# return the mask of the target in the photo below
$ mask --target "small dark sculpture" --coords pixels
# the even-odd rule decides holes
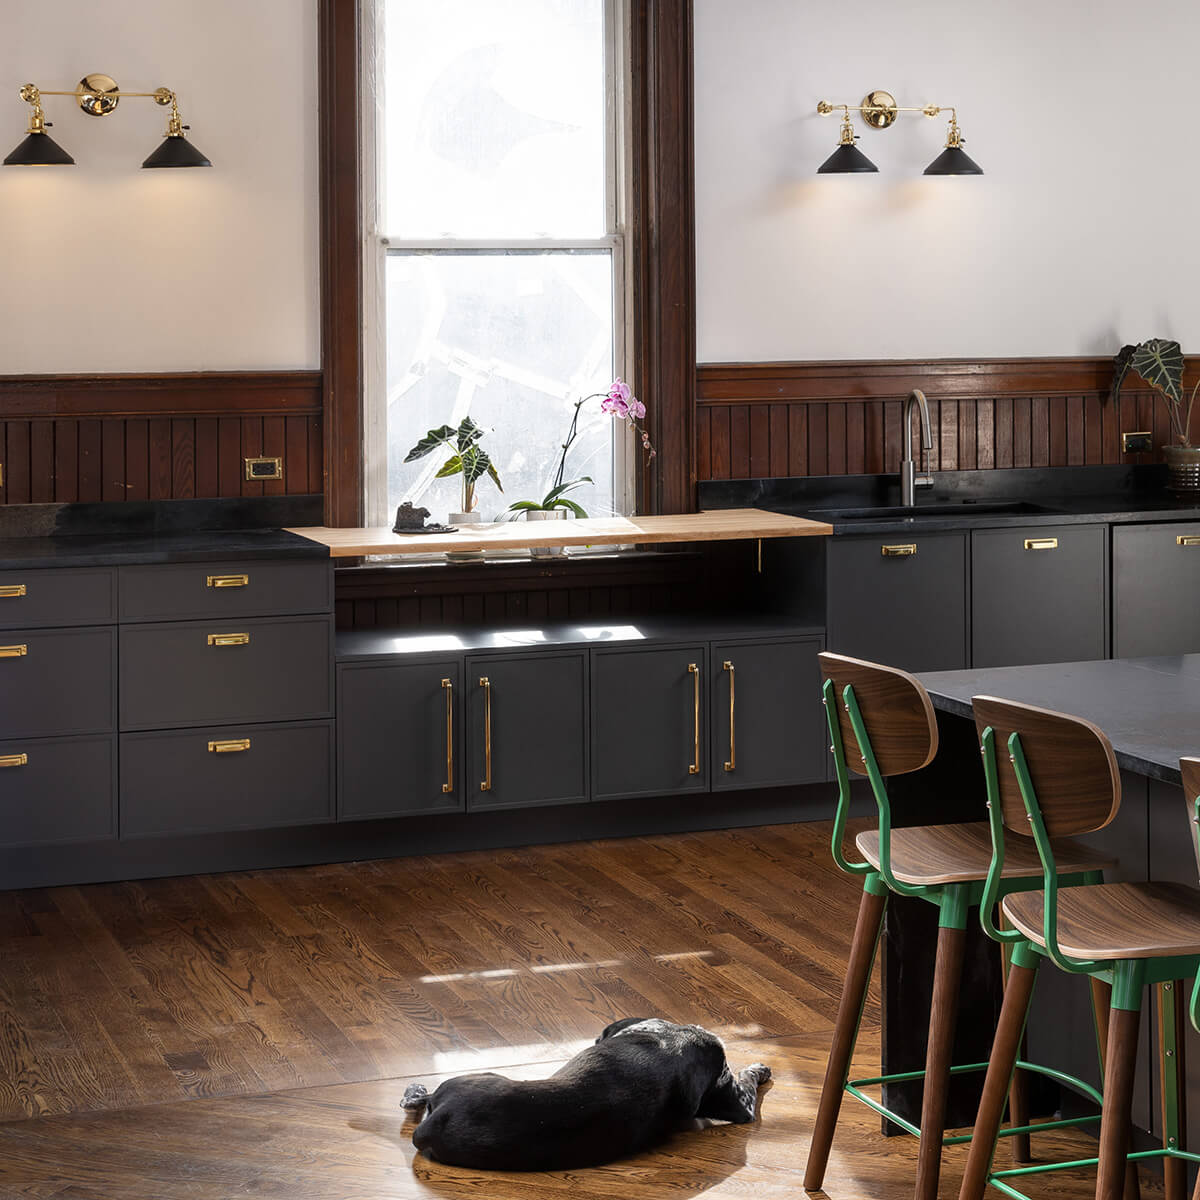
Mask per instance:
[[[405,501],[397,510],[393,531],[397,533],[405,533],[422,531],[430,514],[429,510],[423,507],[414,509],[411,502]]]

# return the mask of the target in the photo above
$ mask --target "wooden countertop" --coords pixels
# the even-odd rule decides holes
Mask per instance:
[[[749,508],[716,510],[693,514],[530,522],[520,520],[480,526],[464,526],[462,532],[424,535],[397,535],[388,528],[346,528],[312,527],[292,528],[287,531],[328,546],[332,557],[348,557],[368,555],[398,555],[534,547],[670,543],[831,535],[831,524]]]

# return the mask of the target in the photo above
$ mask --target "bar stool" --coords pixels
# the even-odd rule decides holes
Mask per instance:
[[[805,1190],[821,1189],[844,1092],[848,1092],[920,1140],[915,1194],[918,1200],[936,1200],[942,1145],[968,1141],[969,1135],[944,1138],[946,1094],[951,1073],[986,1069],[987,1063],[950,1066],[968,911],[984,897],[985,885],[999,895],[1042,887],[1043,869],[1036,845],[1030,838],[1012,837],[1003,863],[993,871],[988,822],[894,829],[885,778],[918,770],[934,760],[939,742],[936,721],[929,695],[912,675],[896,669],[828,652],[818,656],[824,680],[824,699],[839,792],[832,839],[833,858],[842,871],[863,876],[863,891],[804,1178]],[[939,908],[939,928],[925,1070],[850,1081],[848,1074],[889,894],[921,898]],[[877,807],[879,828],[859,834],[855,845],[865,861],[849,861],[841,851],[850,798],[850,770],[868,777]],[[924,1077],[921,1124],[917,1127],[861,1091],[861,1087]],[[1098,882],[1113,859],[1068,841],[1054,845],[1063,886]],[[1029,1128],[1020,1120],[1005,1135],[1025,1135]],[[1022,1069],[1041,1071],[1037,1065],[1021,1062]],[[1037,1128],[1079,1123],[1072,1119]]]
[[[1121,1200],[1131,1162],[1162,1157],[1166,1200],[1182,1200],[1186,1190],[1186,1161],[1200,1162],[1200,1156],[1184,1151],[1181,1106],[1184,1085],[1183,980],[1200,970],[1200,888],[1163,882],[1096,884],[1059,893],[1058,852],[1050,838],[1095,831],[1115,819],[1121,798],[1119,770],[1109,741],[1099,728],[1079,718],[992,697],[975,697],[973,703],[984,759],[994,864],[980,909],[988,935],[1011,946],[1011,965],[959,1200],[980,1200],[989,1182],[1013,1197],[1023,1197],[1011,1181],[1026,1174],[1097,1164],[1096,1200]],[[1070,1162],[991,1171],[1004,1103],[1039,964],[1044,957],[1063,970],[1112,986],[1105,1064],[1099,1156]],[[1145,984],[1159,984],[1160,1052],[1164,1135],[1162,1150],[1127,1153],[1141,1008]],[[1005,858],[1014,829],[1031,829],[1044,874],[1044,889],[1000,897],[991,882]],[[1200,759],[1182,762],[1186,792],[1194,806],[1200,796]],[[989,916],[997,899],[1011,929],[996,929]],[[1200,980],[1191,1003],[1195,1025]]]

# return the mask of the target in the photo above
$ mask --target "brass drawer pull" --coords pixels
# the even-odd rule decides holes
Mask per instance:
[[[250,641],[250,635],[247,631],[242,633],[208,634],[207,641],[208,646],[221,647],[243,645],[248,645]]]
[[[694,663],[688,663],[688,671],[693,677],[693,761],[689,764],[688,771],[689,775],[696,775],[700,773],[700,675],[698,666]]]
[[[0,768],[17,767],[27,765],[28,757],[26,753],[19,753],[11,755],[0,756]]]
[[[0,598],[16,598],[26,596],[26,585],[22,584],[16,585],[4,585],[0,586]]]
[[[888,545],[886,544],[881,546],[881,555],[885,557],[904,557],[917,555],[917,544],[906,544]]]
[[[1059,543],[1057,537],[1049,537],[1047,538],[1028,538],[1024,539],[1024,549],[1028,551],[1053,550],[1058,548]]]
[[[732,661],[726,660],[723,664],[723,669],[729,671],[729,734],[730,756],[723,766],[726,772],[736,771],[735,713],[735,667]]]
[[[480,784],[480,790],[484,792],[492,790],[492,716],[491,685],[488,677],[481,677],[478,685],[484,689],[485,701],[485,736],[484,740],[485,758],[485,778]]]
[[[1177,545],[1184,547],[1193,547],[1200,546],[1200,535],[1177,535],[1176,540]]]
[[[445,717],[446,723],[446,780],[441,787],[444,794],[453,792],[453,701],[452,697],[453,687],[452,681],[448,678],[443,678],[440,685],[444,691],[446,699]]]
[[[0,658],[10,658],[26,656],[27,652],[27,644],[20,644],[18,645],[0,646]]]
[[[232,753],[250,750],[251,742],[249,738],[237,739],[208,741],[208,751],[214,753]]]
[[[211,588],[231,588],[249,586],[249,574],[231,574],[229,575],[214,575],[207,576],[207,586]]]

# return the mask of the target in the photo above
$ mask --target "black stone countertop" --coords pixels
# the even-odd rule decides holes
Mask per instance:
[[[1084,717],[1098,726],[1109,736],[1122,769],[1175,784],[1180,784],[1179,758],[1200,754],[1200,654],[1122,659],[927,673],[918,676],[930,694],[935,708],[970,719],[972,696],[991,695]]]
[[[198,562],[233,561],[266,558],[328,558],[328,548],[297,535],[277,530],[242,530],[238,531],[199,531],[190,533],[82,535],[66,536],[0,538],[0,570],[14,570]]]
[[[835,476],[705,482],[699,490],[702,508],[752,506],[829,522],[835,535],[884,534],[1099,523],[1117,524],[1162,521],[1200,521],[1200,500],[1180,500],[1165,491],[1163,467],[1080,467],[1043,469],[1013,469],[935,473],[933,490],[917,490],[917,516],[870,510],[899,507],[899,485],[896,475]]]

